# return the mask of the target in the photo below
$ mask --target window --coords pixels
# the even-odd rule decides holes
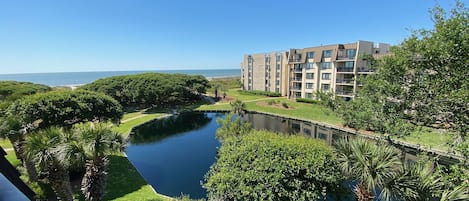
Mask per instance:
[[[331,73],[322,73],[322,80],[331,80]]]
[[[321,69],[331,69],[331,62],[322,62],[321,65]]]
[[[346,53],[347,58],[352,59],[355,57],[356,50],[354,49],[348,49],[347,48]]]
[[[278,88],[276,88],[276,92],[279,93],[280,93],[280,89]]]
[[[276,55],[276,60],[279,61],[280,61],[281,56],[280,55]]]
[[[314,67],[314,63],[306,63],[306,69],[308,70],[309,69],[313,69]]]
[[[314,73],[306,73],[306,79],[314,79]]]
[[[324,91],[329,91],[330,89],[330,84],[321,84],[321,90]]]
[[[307,58],[314,58],[314,52],[307,52],[306,55]]]
[[[276,72],[276,78],[279,78],[280,77],[280,73],[278,72]]]
[[[276,70],[280,70],[280,64],[276,64]]]
[[[313,89],[313,83],[306,83],[306,89]]]
[[[345,68],[353,68],[354,66],[354,62],[352,61],[346,61],[345,64]]]
[[[311,93],[306,93],[305,96],[307,98],[311,98],[309,99],[313,98],[313,94]]]
[[[276,80],[276,85],[277,87],[280,83],[280,81],[278,80]]]
[[[325,58],[330,58],[332,55],[332,50],[324,50],[323,53],[322,57]]]

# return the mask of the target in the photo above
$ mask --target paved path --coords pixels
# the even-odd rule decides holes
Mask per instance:
[[[148,115],[146,114],[141,114],[139,115],[134,117],[121,121],[121,123],[125,123],[132,120],[137,119]]]
[[[268,98],[263,98],[259,99],[249,100],[241,101],[245,103],[248,102],[255,102],[257,101],[268,100],[282,98],[280,97],[270,97]],[[225,105],[230,104],[230,102],[227,102],[223,103],[215,103],[215,105]]]

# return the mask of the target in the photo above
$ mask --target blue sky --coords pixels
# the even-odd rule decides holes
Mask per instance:
[[[409,30],[421,28],[432,28],[432,22],[428,11],[438,2],[445,9],[453,7],[455,1],[445,0],[385,0],[304,1],[217,0],[69,0],[65,1],[37,0],[26,1],[20,0],[0,0],[0,74],[15,73],[133,70],[238,68],[244,54],[339,43],[353,42],[360,40],[398,44],[411,34]]]

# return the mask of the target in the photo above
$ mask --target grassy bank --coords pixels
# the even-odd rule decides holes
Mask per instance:
[[[113,200],[117,201],[134,200],[146,200],[159,201],[172,200],[172,199],[155,192],[151,186],[144,179],[130,162],[124,155],[120,154],[118,155],[112,155],[110,158],[110,164],[104,200]],[[132,128],[140,124],[165,115],[165,113],[151,112],[144,110],[125,114],[119,126],[113,127],[113,130],[121,133],[126,137],[127,137]]]
[[[144,179],[126,157],[122,154],[110,155],[109,174],[107,178],[107,182],[105,190],[105,195],[104,200],[126,201],[129,200],[139,200],[166,201],[174,199],[156,193],[151,186]],[[165,113],[152,112],[146,111],[138,111],[130,113],[124,115],[122,122],[119,126],[113,127],[113,130],[122,133],[126,137],[127,137],[132,127],[148,121],[165,115]],[[12,165],[17,166],[22,164],[17,158],[13,150],[8,150],[6,158]],[[0,144],[4,149],[12,148],[12,146],[8,139],[0,139]]]
[[[239,93],[240,88],[232,88],[228,90],[226,98],[219,101],[215,104],[205,104],[200,106],[195,110],[231,110],[229,103],[237,99],[239,99],[246,103],[247,110],[254,111],[266,112],[279,115],[304,119],[309,119],[315,121],[337,126],[341,126],[342,120],[336,113],[325,107],[317,104],[300,103],[295,101],[289,100],[285,97],[277,98],[272,98],[259,95],[243,94]],[[427,128],[414,131],[408,136],[401,138],[393,138],[396,140],[402,141],[414,144],[418,144],[425,148],[436,149],[443,151],[448,151],[449,147],[447,142],[451,141],[451,135],[447,132],[439,130]],[[379,135],[381,134],[365,131],[360,132],[371,135]],[[289,107],[287,108],[281,106],[284,103]],[[271,103],[277,101],[276,105]]]

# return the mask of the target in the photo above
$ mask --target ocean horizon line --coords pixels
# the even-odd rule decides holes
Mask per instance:
[[[25,72],[5,73],[1,73],[0,71],[0,75],[12,75],[33,74],[49,74],[70,73],[97,73],[118,72],[149,72],[170,71],[201,71],[222,70],[240,70],[240,68],[232,67],[234,68],[229,67],[231,68],[205,68],[195,69],[197,68],[189,69],[191,68],[185,69],[163,69],[133,70],[107,70],[87,71],[65,71],[45,72]]]
[[[139,74],[148,72],[175,74],[201,75],[208,79],[228,77],[241,77],[241,71],[238,67],[233,69],[205,69],[177,70],[149,70],[127,71],[97,71],[75,72],[64,72],[42,73],[34,73],[12,74],[0,74],[0,80],[7,80],[29,82],[47,85],[53,87],[59,87],[63,86],[67,87],[76,86],[87,84],[99,79],[108,77],[126,75]]]

